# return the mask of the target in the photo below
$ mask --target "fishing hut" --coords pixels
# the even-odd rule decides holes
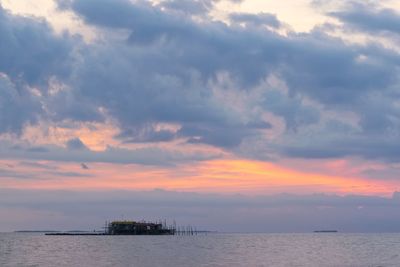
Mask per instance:
[[[175,235],[175,228],[171,227],[167,227],[161,223],[146,222],[144,221],[140,222],[132,221],[111,221],[106,227],[106,234],[111,235]]]
[[[74,231],[60,232],[44,233],[47,235],[66,235],[70,236],[81,235],[142,235],[196,235],[199,233],[205,233],[208,231],[198,231],[194,228],[190,226],[183,226],[177,227],[175,221],[174,221],[172,225],[167,226],[166,220],[157,222],[138,221],[126,220],[118,220],[116,221],[106,222],[103,231],[95,231],[91,232],[87,231]]]

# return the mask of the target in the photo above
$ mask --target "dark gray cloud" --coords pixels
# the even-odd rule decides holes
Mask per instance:
[[[397,53],[373,44],[351,45],[317,30],[307,34],[290,33],[287,37],[279,35],[264,28],[231,26],[218,22],[198,23],[183,14],[178,15],[167,9],[162,11],[161,6],[186,6],[183,2],[166,1],[159,6],[152,6],[143,2],[134,3],[124,0],[81,1],[76,0],[69,3],[69,7],[88,23],[100,27],[105,31],[112,29],[124,29],[128,31],[122,42],[109,41],[94,45],[85,51],[85,64],[77,65],[72,80],[66,80],[72,89],[71,98],[90,104],[94,115],[97,106],[104,107],[111,116],[117,119],[122,132],[118,137],[126,142],[157,142],[170,141],[177,138],[186,138],[189,143],[203,143],[228,149],[240,146],[245,138],[262,136],[267,128],[250,127],[255,123],[263,122],[258,112],[244,120],[241,115],[231,107],[231,103],[215,99],[215,93],[209,83],[216,82],[220,72],[230,73],[234,88],[251,91],[270,75],[276,75],[288,86],[288,94],[267,87],[260,100],[253,105],[285,119],[287,131],[291,131],[295,138],[299,128],[318,125],[325,111],[346,110],[360,116],[361,135],[367,139],[377,133],[383,134],[398,132],[398,109],[389,97],[394,91],[393,86],[398,80],[397,67],[399,60]],[[312,154],[318,157],[357,155],[370,158],[367,149],[358,148],[356,152],[345,146],[330,150],[330,140],[319,138],[320,144],[327,151],[318,153],[318,148]],[[260,24],[278,27],[282,24],[271,14],[232,14],[231,19],[237,22]],[[178,132],[152,129],[154,124],[161,122],[182,125]],[[296,155],[288,151],[300,149],[286,144],[281,152],[287,155]],[[319,108],[304,103],[306,97],[320,104]],[[391,158],[393,154],[382,149],[379,158]],[[371,105],[376,98],[377,91],[383,103]],[[208,5],[208,1],[191,3],[195,5]],[[322,129],[319,133],[323,135],[327,129]],[[350,136],[349,142],[358,136]],[[223,90],[231,90],[223,85]],[[341,135],[349,135],[347,130]],[[307,146],[307,142],[299,145]]]
[[[40,115],[57,122],[65,120],[82,121],[103,121],[106,115],[115,121],[122,133],[116,137],[123,142],[147,143],[166,142],[178,139],[191,143],[206,144],[237,152],[246,140],[257,140],[255,147],[287,155],[298,156],[312,154],[316,157],[333,157],[356,156],[389,160],[399,160],[389,147],[396,147],[395,138],[400,132],[399,108],[394,100],[398,94],[397,88],[400,57],[397,52],[374,43],[350,44],[337,37],[332,37],[318,27],[309,33],[289,32],[285,37],[266,27],[242,27],[234,22],[230,25],[216,21],[195,21],[190,14],[203,12],[201,6],[209,6],[214,1],[181,2],[167,0],[156,6],[146,1],[110,0],[71,0],[59,1],[61,9],[70,9],[86,23],[95,26],[103,33],[101,41],[86,44],[67,34],[57,37],[50,31],[46,23],[35,18],[24,18],[11,15],[1,9],[3,25],[0,34],[8,40],[11,31],[23,38],[31,38],[33,44],[28,56],[21,54],[25,61],[9,61],[9,55],[24,49],[25,39],[21,39],[22,44],[12,46],[15,50],[1,56],[0,71],[5,73],[9,83],[4,91],[5,111],[16,115],[0,117],[2,132],[19,132],[26,123],[35,123]],[[231,19],[239,23],[262,24],[277,28],[282,23],[271,14],[231,14]],[[287,131],[272,142],[264,139],[266,131],[273,131],[275,124],[265,119],[266,111],[284,120]],[[325,113],[334,113],[347,112],[354,114],[357,125],[348,126],[344,118],[337,118],[334,138],[329,135],[330,126],[325,123]],[[54,76],[65,88],[54,93],[46,93],[50,76]],[[25,99],[20,106],[9,100],[12,90],[26,90],[17,99]],[[178,125],[178,131],[159,129],[154,126],[160,123]],[[38,97],[28,90],[28,85],[38,85],[42,95]],[[71,140],[69,153],[75,153],[72,148],[83,147],[77,141]],[[279,80],[280,86],[264,83],[272,76]],[[194,10],[177,14],[176,9],[185,8],[185,3]],[[36,68],[37,61],[31,55],[40,55],[44,63]],[[376,143],[375,157],[368,147],[372,143]],[[241,95],[252,96],[256,91],[259,96],[249,100]],[[30,34],[23,34],[22,27],[26,24]],[[79,162],[92,162],[86,156],[80,158]],[[383,17],[386,13],[372,11],[378,17]],[[236,93],[236,99],[222,96]],[[294,146],[287,140],[301,140]],[[363,141],[348,145],[361,136]],[[342,140],[342,146],[331,140]],[[14,107],[20,107],[21,113],[15,112]],[[47,148],[35,148],[45,153]],[[349,23],[343,17],[344,27]],[[280,146],[270,147],[273,142]],[[302,151],[309,146],[310,151]]]
[[[226,148],[230,148],[238,146],[242,141],[245,136],[250,136],[252,131],[245,127],[238,127],[234,125],[228,125],[198,124],[187,124],[178,132],[183,136],[192,136],[188,141],[190,143],[202,143]]]
[[[282,24],[281,23],[274,14],[264,13],[253,14],[245,13],[233,13],[229,15],[229,17],[232,22],[239,23],[245,23],[246,25],[253,26],[269,26],[273,28],[280,28]]]
[[[44,19],[32,17],[23,17],[10,14],[0,6],[0,34],[1,38],[0,51],[0,72],[6,73],[12,80],[33,85],[47,83],[48,76],[55,75],[64,75],[68,73],[69,69],[69,60],[72,44],[72,37],[67,35],[63,36],[56,36],[51,28]]]
[[[69,70],[70,54],[72,47],[72,37],[67,35],[63,36],[56,36],[45,20],[33,17],[25,17],[13,15],[4,10],[0,4],[0,37],[1,41],[0,46],[0,133],[8,132],[20,134],[23,127],[27,124],[33,124],[37,122],[39,117],[44,114],[44,111],[38,94],[33,92],[33,87],[37,90],[42,90],[42,94],[46,92],[48,80],[52,75],[59,75],[63,76],[67,74]]]
[[[358,30],[359,30],[371,33],[391,33],[400,34],[400,13],[393,9],[384,8],[374,5],[363,4],[357,3],[353,3],[344,10],[329,13],[329,15],[337,18],[348,25]]]
[[[233,128],[232,134],[240,136],[249,131],[240,129],[246,127],[247,122],[236,121],[237,116],[229,106],[214,101],[212,92],[207,84],[217,73],[219,68],[223,70],[226,64],[222,58],[218,60],[218,47],[206,43],[211,36],[204,36],[203,30],[192,21],[182,18],[174,18],[156,9],[145,6],[137,6],[118,0],[118,9],[106,8],[98,14],[88,14],[87,21],[111,27],[117,27],[135,28],[129,38],[129,43],[115,44],[115,43],[98,46],[94,52],[86,55],[87,65],[79,66],[76,71],[79,79],[72,82],[72,87],[79,88],[79,95],[90,102],[94,101],[106,108],[111,115],[119,120],[121,128],[128,141],[142,142],[154,140],[166,141],[173,138],[173,134],[165,131],[161,132],[154,132],[150,135],[148,123],[161,122],[184,124],[205,124],[208,130],[202,133],[213,135],[222,135],[217,130],[224,128]],[[141,14],[131,21],[131,16],[123,18],[117,23],[106,24],[107,20],[103,20],[103,16],[109,16],[108,12],[118,12],[121,4],[128,5],[123,9],[131,9],[130,14]],[[156,43],[145,49],[141,45],[143,41],[152,42],[153,37],[158,39],[165,34],[170,38],[171,44]],[[78,12],[89,11],[90,2],[74,2]],[[138,35],[136,29],[146,29],[143,34],[152,34],[154,37]],[[147,29],[149,18],[153,21],[152,29]],[[200,139],[206,141],[213,137],[204,136]],[[106,6],[116,4],[105,1]],[[240,140],[228,144],[238,145]],[[194,33],[193,40],[187,38]],[[125,135],[132,132],[132,138]],[[228,44],[226,39],[220,41]],[[226,147],[228,142],[220,145]],[[187,137],[192,140],[193,135]],[[221,24],[222,30],[226,27]],[[161,55],[159,51],[165,51]],[[235,71],[240,74],[241,70]]]
[[[345,138],[341,136],[334,138],[326,138],[314,136],[306,143],[298,142],[297,144],[285,145],[280,148],[286,155],[294,157],[305,158],[337,158],[349,156],[353,156],[360,157],[372,160],[379,160],[392,162],[396,162],[400,161],[400,145],[396,142],[397,138],[387,139],[382,140],[380,136],[373,138],[371,136],[367,137],[360,135],[355,135],[350,137]]]
[[[306,34],[294,34],[284,37],[264,29],[244,29],[219,23],[199,24],[184,16],[174,16],[155,7],[131,3],[127,1],[107,1],[95,2],[101,9],[93,9],[91,1],[73,1],[72,8],[89,23],[109,28],[123,28],[131,31],[126,44],[99,47],[102,56],[88,57],[90,69],[82,65],[79,80],[80,94],[88,98],[94,98],[121,122],[121,127],[132,133],[143,132],[147,121],[179,123],[183,126],[179,133],[188,137],[189,142],[205,143],[226,148],[239,146],[243,139],[257,132],[248,129],[246,122],[237,121],[239,117],[227,108],[222,108],[221,102],[215,105],[213,93],[209,87],[209,81],[215,79],[218,72],[225,71],[233,75],[236,88],[250,89],[271,73],[276,73],[287,83],[289,95],[268,91],[264,97],[263,109],[285,118],[288,130],[317,123],[320,119],[319,110],[303,104],[302,97],[306,96],[332,109],[343,109],[355,112],[362,117],[362,125],[365,129],[376,128],[373,121],[391,121],[381,119],[398,113],[376,113],[377,119],[364,112],[370,104],[369,94],[377,89],[383,94],[390,92],[390,87],[398,80],[397,69],[399,58],[395,52],[373,45],[349,45],[338,39],[317,31]],[[172,133],[163,132],[147,138],[133,136],[131,140],[168,140],[174,138]],[[255,19],[254,15],[241,14],[233,17],[241,21]],[[272,16],[266,15],[256,19],[266,18]],[[149,45],[144,49],[143,43]],[[135,66],[141,66],[140,71]],[[100,93],[98,88],[104,88]]]
[[[180,12],[191,15],[205,15],[210,12],[216,3],[220,2],[220,0],[163,0],[159,5],[160,7]],[[230,2],[235,3],[239,3],[243,1],[244,0],[229,0]]]
[[[99,111],[99,107],[88,99],[84,97],[80,94],[79,90],[75,88],[70,88],[72,89],[63,90],[51,95],[47,95],[42,101],[47,111],[45,116],[52,121],[61,122],[65,120],[71,120],[81,122],[104,122],[104,118],[103,114]],[[64,81],[69,78],[63,76],[58,78],[60,78]],[[87,53],[83,51],[82,53]]]
[[[78,138],[74,138],[72,139],[68,140],[66,144],[68,149],[73,150],[78,150],[87,149],[87,148],[83,142]]]
[[[37,229],[45,229],[54,228],[62,230],[75,229],[98,229],[103,226],[105,220],[119,219],[123,213],[125,218],[154,220],[164,218],[171,222],[175,219],[178,224],[185,225],[190,224],[202,229],[225,231],[254,232],[311,232],[317,229],[336,229],[342,232],[396,232],[400,230],[398,222],[400,219],[398,211],[400,207],[399,193],[395,193],[392,198],[387,198],[367,196],[342,196],[318,194],[305,196],[285,194],[272,196],[261,196],[253,197],[241,195],[227,195],[188,193],[159,190],[149,191],[124,191],[88,192],[0,189],[0,207],[7,207],[8,212],[30,209],[30,214],[39,213],[43,216],[33,217],[26,222],[20,221],[11,223],[6,221],[0,221],[0,230]],[[63,217],[60,221],[55,214]]]
[[[162,142],[166,142],[171,141],[177,138],[177,134],[174,131],[165,129],[156,129],[154,125],[146,125],[139,129],[138,128],[126,129],[116,137],[123,140],[126,143],[147,143]]]
[[[297,44],[293,41],[292,45],[296,45],[288,56],[292,57],[286,61],[283,70],[283,74],[291,90],[305,94],[321,102],[326,105],[352,109],[357,102],[362,101],[370,92],[375,90],[384,91],[391,87],[397,79],[397,69],[396,67],[399,62],[399,58],[392,50],[392,59],[385,58],[388,52],[383,49],[372,45],[360,46],[355,45],[351,46],[345,44],[339,39],[327,36],[316,32],[313,38],[304,39],[304,43]],[[367,60],[363,62],[360,57],[364,56]]]
[[[31,94],[26,88],[18,88],[4,75],[3,77],[0,72],[0,133],[14,133],[21,134],[24,125],[36,122],[41,111],[39,99]]]
[[[208,13],[213,6],[216,1],[214,0],[169,0],[161,2],[160,6],[164,8],[175,10],[186,13],[194,15],[204,14]]]
[[[307,106],[302,103],[302,99],[294,96],[289,97],[277,90],[272,90],[266,92],[264,96],[264,107],[270,111],[274,114],[279,116],[285,119],[288,130],[296,130],[300,126],[319,123],[320,119],[320,111],[316,108],[310,107],[312,106]]]

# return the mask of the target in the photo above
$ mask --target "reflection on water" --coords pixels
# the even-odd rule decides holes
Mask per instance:
[[[45,236],[41,234],[15,233],[0,234],[0,266],[105,266],[233,266],[348,266],[400,266],[400,234],[216,234],[193,236]]]

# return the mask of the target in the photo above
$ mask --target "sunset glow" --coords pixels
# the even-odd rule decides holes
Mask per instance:
[[[397,205],[400,188],[400,104],[399,99],[400,63],[400,6],[398,1],[351,1],[179,0],[0,0],[0,191],[4,190],[4,211],[19,214],[11,207],[32,210],[42,207],[28,205],[40,195],[47,196],[41,203],[53,203],[58,192],[72,195],[77,192],[94,197],[93,203],[101,203],[101,194],[110,195],[109,203],[118,192],[128,192],[127,203],[137,196],[149,194],[152,212],[159,212],[159,194],[166,194],[171,199],[197,197],[209,206],[201,208],[202,216],[207,216],[207,209],[227,201],[233,213],[237,212],[235,202],[254,204],[261,215],[275,200],[285,206],[298,196],[312,212],[326,205],[336,207],[339,214],[355,214],[352,209],[365,211],[381,205],[383,210]],[[32,196],[30,201],[15,204],[11,198],[14,193],[20,196]],[[303,207],[289,207],[295,218],[303,216]],[[388,212],[383,212],[382,218],[394,225]],[[206,202],[211,196],[217,196],[214,202]],[[374,211],[375,219],[382,215]]]
[[[7,188],[30,189],[91,190],[117,189],[122,190],[151,190],[160,188],[170,190],[222,193],[263,194],[275,194],[283,192],[300,194],[317,193],[334,193],[342,195],[348,194],[371,195],[392,196],[393,188],[397,184],[390,181],[378,181],[370,180],[360,177],[346,177],[297,171],[289,169],[270,163],[242,160],[217,160],[166,168],[158,167],[145,167],[138,165],[118,165],[101,163],[89,164],[91,170],[82,170],[81,166],[73,163],[65,164],[56,168],[57,172],[45,174],[39,169],[33,169],[26,162],[24,166],[18,165],[19,172],[26,175],[33,174],[41,175],[40,179],[36,180],[8,178],[3,180],[3,186]],[[15,162],[5,161],[1,164],[11,166]],[[49,166],[51,162],[38,162],[44,166]],[[71,177],[74,173],[76,177]],[[67,176],[62,177],[63,173]]]

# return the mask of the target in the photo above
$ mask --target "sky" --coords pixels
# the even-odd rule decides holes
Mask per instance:
[[[394,0],[295,0],[268,1],[263,0],[0,0],[0,231],[54,229],[100,229],[106,220],[121,219],[174,220],[183,225],[190,224],[202,229],[241,232],[307,232],[324,229],[336,229],[343,232],[400,232],[400,45],[400,3]]]

